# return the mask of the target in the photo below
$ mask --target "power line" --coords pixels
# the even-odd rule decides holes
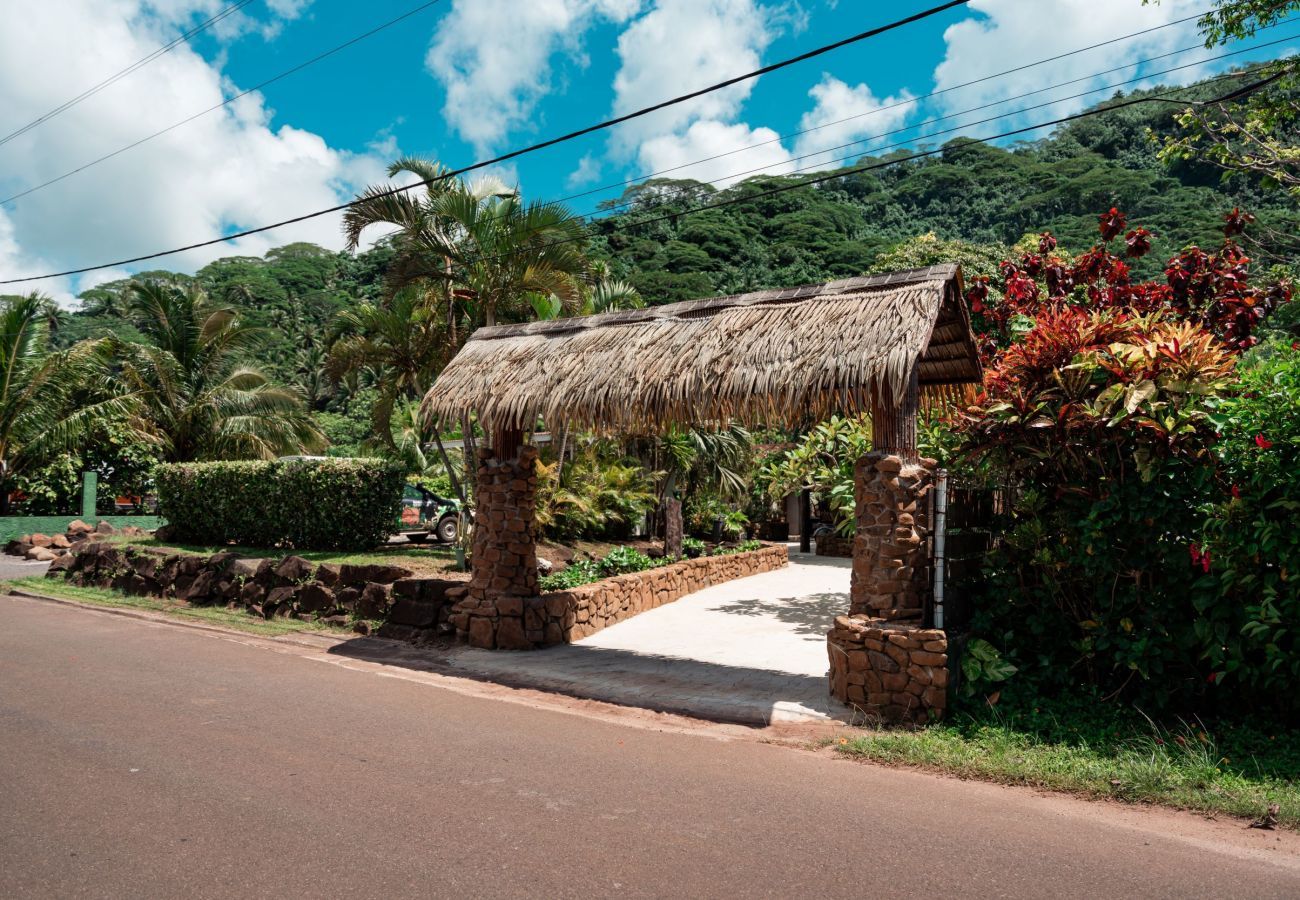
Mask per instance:
[[[247,96],[335,54],[439,3],[442,0],[428,0],[420,5],[378,26],[255,85],[215,105],[170,125],[162,129],[49,180],[24,190],[0,201],[0,207],[59,182],[148,142],[206,115],[223,108]]]
[[[611,119],[447,172],[435,178],[392,189],[366,198],[370,201],[404,192],[413,188],[448,179],[503,162],[638,118],[669,107],[816,57],[851,44],[877,36],[966,4],[970,0],[950,0],[945,3],[755,70]],[[357,200],[348,202],[281,221],[181,247],[109,263],[25,278],[0,280],[0,285],[76,274],[140,262],[233,240],[340,211],[354,206]],[[90,164],[2,201],[2,205],[69,176],[94,164]],[[146,138],[95,162],[118,154],[151,138]],[[439,1],[433,0],[405,15],[407,16]],[[342,49],[343,45],[322,55],[318,59]],[[394,20],[375,30],[381,30],[399,20]],[[296,69],[270,79],[278,80]],[[181,122],[164,131],[180,126]]]
[[[1174,55],[1195,50],[1198,46],[1148,59],[981,105],[815,151],[787,160],[775,162],[701,182],[707,185],[731,180],[866,143],[1039,94]],[[1202,59],[1156,72],[1147,73],[1125,80],[997,115],[877,148],[876,152],[892,149],[966,128],[999,120],[1094,94],[1110,91],[1150,79],[1294,40],[1299,34],[1292,35],[1239,50]],[[588,215],[626,207],[635,203],[635,199],[602,205]],[[674,170],[694,166],[745,150],[753,147],[725,153],[677,166]],[[852,159],[854,155],[821,161],[818,165],[823,166]],[[1197,84],[1206,84],[1229,77],[1237,77],[1240,72],[1201,81]],[[596,190],[602,190],[656,177],[651,175]],[[552,202],[563,203],[586,194],[559,198]],[[811,167],[803,167],[793,172],[806,171]]]
[[[237,1],[141,59],[101,81],[69,100],[40,116],[16,130],[0,138],[0,146],[49,120],[164,55],[203,31],[248,6],[254,0],[237,0]]]

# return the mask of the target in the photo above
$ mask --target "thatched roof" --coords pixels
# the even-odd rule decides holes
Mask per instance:
[[[438,378],[423,402],[426,415],[452,421],[468,410],[496,426],[532,428],[540,416],[551,429],[563,423],[610,431],[642,432],[672,423],[740,421],[746,423],[795,424],[835,413],[869,411],[873,390],[901,399],[914,364],[923,391],[933,396],[960,393],[954,386],[979,382],[982,376],[956,265],[943,266],[598,315],[478,329]]]

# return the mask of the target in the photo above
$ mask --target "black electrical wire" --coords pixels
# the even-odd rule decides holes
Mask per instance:
[[[731,181],[762,171],[821,156],[980,111],[1136,66],[1169,56],[1201,48],[1199,46],[1154,57],[1131,64],[951,113],[899,128],[813,151],[791,159],[771,163],[701,182],[707,184]],[[1165,75],[1295,40],[1300,34],[1291,34],[1279,39],[1158,71],[1139,75],[1129,79],[1061,97],[931,133],[909,140],[874,148],[874,152],[892,149],[978,125],[985,124],[1091,95],[1110,91]],[[627,207],[636,200],[605,203],[588,215]],[[730,151],[714,157],[684,164],[655,174],[701,164],[741,151]],[[650,175],[598,189],[603,190],[648,180],[656,175]],[[819,167],[852,159],[854,155],[820,161]],[[1197,83],[1205,84],[1232,77],[1239,77],[1239,73],[1229,73]],[[559,198],[551,202],[562,203],[587,194]],[[801,167],[788,174],[807,170],[812,167]]]
[[[774,143],[795,138],[813,131],[909,105],[913,105],[932,98],[1110,45],[1128,40],[1200,18],[1206,13],[1198,13],[1159,25],[1059,54],[918,96],[888,104],[869,111],[778,136],[778,137],[623,181],[588,190],[561,198],[557,202],[572,200],[621,187]],[[1193,46],[1148,58],[1139,62],[1117,67],[1082,78],[1056,85],[1058,87],[1100,76],[1193,50],[1203,48],[1203,43]],[[1265,27],[1277,27],[1285,22],[1278,22]],[[1020,97],[1012,97],[998,102],[1006,102]]]

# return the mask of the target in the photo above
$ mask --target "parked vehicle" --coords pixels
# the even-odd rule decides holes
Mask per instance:
[[[418,485],[408,483],[405,487],[397,530],[406,537],[408,541],[421,542],[432,536],[441,543],[453,543],[458,537],[461,511],[459,501],[442,497]]]

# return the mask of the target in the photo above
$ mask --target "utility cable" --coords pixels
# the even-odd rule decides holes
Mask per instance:
[[[1197,18],[1201,13],[1148,29],[1063,53],[926,94],[901,100],[847,117],[785,134],[766,140],[640,176],[586,190],[560,198],[556,202],[565,202],[623,187],[772,144],[798,137],[819,130],[874,115],[904,106],[913,105],[937,96],[1009,75],[1118,42],[1140,36]],[[962,112],[968,113],[994,105],[1095,78],[1203,48],[1204,44],[1197,44],[1061,83],[1035,91],[996,101]],[[1262,44],[1226,55],[1235,55],[1273,45]],[[1289,19],[1266,27],[1273,28],[1294,20]],[[1216,55],[1203,61],[1208,62],[1224,58]],[[888,132],[876,137],[883,137],[898,132]],[[1154,77],[1163,73],[1154,73],[1143,78]]]
[[[440,180],[446,180],[467,172],[513,158],[629,119],[734,83],[762,72],[769,71],[815,55],[864,37],[874,35],[920,17],[930,15],[959,4],[949,3],[904,20],[862,34],[781,62],[749,74],[722,82],[711,88],[685,95],[557,138],[553,138],[507,154],[444,173],[440,176],[393,189],[365,199],[392,195]],[[36,276],[0,280],[0,284],[12,284],[77,274],[131,264],[204,247],[243,237],[350,208],[359,202],[355,200],[346,203],[272,224],[173,249],[113,262]],[[826,181],[934,155],[943,150],[937,149],[918,153],[905,158],[836,172],[742,198],[735,198],[687,211],[680,211],[636,225],[720,207]],[[978,142],[990,142],[1141,103],[1161,101],[1188,103],[1163,97],[1151,96],[1127,101],[1100,109],[1084,111],[1080,113],[974,140]],[[1225,102],[1265,86],[1281,76],[1282,72],[1211,102]],[[1240,73],[1235,73],[1233,77],[1240,77]]]
[[[684,210],[678,210],[628,223],[614,223],[609,230],[623,231],[764,198],[799,189],[942,154],[946,148],[940,147],[917,152],[908,156],[830,172],[758,192],[730,198]],[[1289,64],[1267,77],[1210,100],[1198,101],[1155,95],[1131,99],[980,138],[969,138],[970,143],[988,143],[1150,102],[1161,102],[1185,105],[1207,106],[1238,100],[1282,78],[1292,70],[1297,56],[1275,61]],[[1231,78],[1240,78],[1251,73],[1238,72],[1222,75],[1176,91]],[[480,262],[512,256],[514,252],[473,256],[467,262]],[[541,248],[588,240],[590,235],[561,239],[546,243]]]

